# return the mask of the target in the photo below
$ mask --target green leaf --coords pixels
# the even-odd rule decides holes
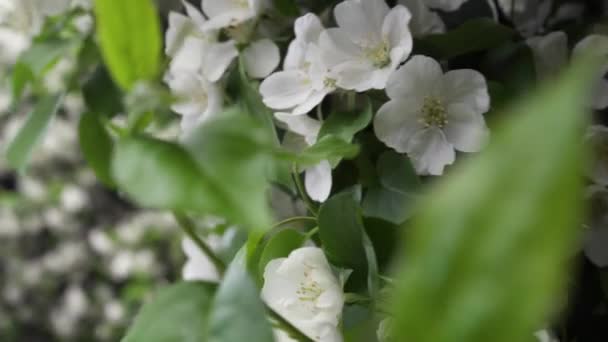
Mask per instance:
[[[455,29],[442,34],[434,34],[428,35],[417,41],[415,45],[419,53],[426,54],[439,59],[448,59],[470,53],[491,49],[499,46],[511,40],[517,36],[516,32],[510,28],[499,24],[493,20],[486,18],[468,20],[467,22]]]
[[[208,318],[216,286],[211,284],[199,282],[186,282],[173,285],[160,291],[152,301],[144,305],[122,342],[173,342],[177,341],[190,342],[207,341],[208,329]]]
[[[93,170],[100,181],[109,186],[113,186],[111,171],[111,162],[113,146],[113,141],[97,115],[92,113],[86,113],[81,116],[79,127],[79,139],[81,150],[87,163]]]
[[[420,180],[407,156],[399,154],[393,151],[386,151],[380,155],[376,166],[380,184],[373,184],[367,191],[362,205],[365,217],[371,217],[380,218],[395,224],[401,224],[411,217],[414,205],[418,197],[421,185]]]
[[[286,16],[297,16],[299,13],[298,5],[296,4],[295,0],[273,0],[274,7],[282,14]]]
[[[82,88],[83,97],[88,109],[96,114],[108,117],[112,117],[124,111],[122,100],[122,94],[116,85],[112,80],[106,68],[100,65],[86,82]]]
[[[270,157],[270,152],[273,144],[266,132],[253,118],[234,111],[228,111],[206,122],[188,137],[185,142],[185,146],[197,162],[199,168],[210,183],[214,185],[217,194],[211,193],[206,195],[217,197],[221,196],[224,207],[219,208],[227,219],[253,230],[264,231],[271,226],[271,215],[266,195],[269,185],[266,177],[268,168],[273,166],[273,161]]]
[[[130,0],[126,1],[106,0],[95,0],[95,12],[99,42],[103,58],[117,84],[124,90],[129,90],[137,81],[154,81],[159,74],[161,59],[161,51],[162,45],[159,15],[152,0]]]
[[[394,306],[396,313],[396,341],[434,342],[487,341],[489,335],[496,342],[524,341],[530,338],[530,333],[543,324],[558,301],[555,296],[568,283],[564,280],[567,261],[575,247],[581,221],[583,156],[585,151],[581,142],[586,117],[584,107],[595,70],[589,61],[583,61],[561,78],[508,112],[509,120],[497,131],[489,147],[480,156],[442,180],[425,199],[408,238],[403,271]]]
[[[298,165],[303,167],[315,165],[324,160],[337,161],[342,158],[349,159],[356,157],[359,152],[359,145],[352,144],[337,136],[332,135],[328,135],[318,140],[316,144],[307,148],[298,155],[293,157],[298,164]]]
[[[284,229],[271,236],[263,247],[263,249],[259,261],[258,274],[263,275],[266,266],[270,261],[274,259],[286,257],[294,250],[302,246],[305,241],[305,236],[298,232],[292,229]]]
[[[417,194],[421,185],[420,180],[411,162],[407,156],[399,154],[393,151],[387,151],[380,156],[378,161],[377,168],[380,181],[385,188],[405,194]]]
[[[372,119],[372,107],[371,102],[368,98],[365,108],[361,111],[355,111],[351,112],[345,111],[335,112],[330,115],[323,123],[319,133],[319,137],[322,137],[330,135],[338,136],[347,142],[351,142],[356,133],[366,128],[370,123]]]
[[[273,342],[274,340],[270,323],[266,315],[264,305],[260,298],[259,291],[256,285],[247,272],[244,262],[245,250],[242,250],[229,267],[213,301],[213,307],[209,319],[209,338],[204,341],[213,342],[222,342],[245,341]]]
[[[324,249],[330,262],[334,265],[354,270],[356,272],[365,274],[367,266],[366,255],[363,245],[363,231],[364,227],[360,209],[351,192],[342,192],[332,197],[321,206],[318,219],[319,229],[319,235]]]
[[[63,100],[63,95],[54,95],[41,98],[16,136],[7,149],[7,159],[10,166],[21,171],[25,169],[27,163],[32,152],[44,134],[51,120],[57,112]]]
[[[124,138],[116,144],[112,161],[112,168],[113,178],[118,186],[140,205],[147,207],[186,211],[190,210],[199,212],[212,211],[219,205],[213,187],[201,173],[195,161],[181,146],[163,141],[145,137]]]

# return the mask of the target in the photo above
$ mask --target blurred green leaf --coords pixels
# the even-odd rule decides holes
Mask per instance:
[[[126,1],[106,0],[95,0],[95,11],[98,37],[101,50],[104,60],[117,84],[124,90],[129,90],[138,81],[154,81],[159,74],[161,61],[161,50],[162,46],[159,14],[152,0],[130,0]]]
[[[79,139],[80,147],[84,157],[88,164],[93,170],[100,181],[109,186],[113,186],[111,171],[111,162],[113,146],[113,141],[97,115],[89,112],[82,115],[79,125]]]
[[[186,149],[191,153],[208,182],[215,186],[215,191],[206,195],[221,198],[223,206],[218,208],[226,219],[243,225],[247,228],[262,231],[271,227],[271,215],[266,195],[269,185],[267,178],[267,170],[274,165],[270,153],[273,144],[266,132],[253,118],[234,111],[228,111],[216,117],[211,119],[189,135],[185,142]]]
[[[144,305],[122,342],[174,342],[178,341],[191,342],[207,341],[208,329],[208,317],[216,287],[215,285],[198,282],[186,282],[173,285],[160,291],[152,301]]]
[[[244,259],[244,248],[235,258],[228,269],[213,301],[213,307],[209,319],[209,338],[203,341],[216,342],[250,341],[273,342],[274,340],[270,322],[266,316],[264,305],[260,298],[259,291],[256,285],[247,272]]]
[[[342,192],[332,197],[321,206],[318,218],[319,230],[319,236],[321,240],[323,248],[327,255],[330,262],[334,265],[350,269],[359,274],[366,274],[367,263],[366,260],[366,254],[363,245],[363,231],[364,227],[360,208],[353,196],[351,192]]]
[[[298,232],[292,229],[284,229],[271,236],[263,247],[259,261],[258,274],[263,275],[266,266],[270,261],[274,259],[287,257],[290,253],[292,251],[302,246],[305,241],[305,236]]]
[[[396,313],[396,341],[437,342],[486,341],[490,335],[497,342],[525,341],[535,329],[542,325],[556,302],[554,295],[566,285],[564,265],[571,254],[581,218],[582,192],[583,147],[581,142],[585,117],[583,108],[588,95],[593,63],[587,61],[578,64],[563,79],[544,89],[509,112],[510,120],[498,131],[489,147],[481,156],[446,178],[426,197],[408,238],[403,272],[394,306]]]
[[[146,207],[160,208],[184,211],[202,211],[214,209],[217,201],[214,194],[213,188],[202,175],[195,161],[183,148],[178,145],[147,137],[134,137],[123,139],[116,144],[112,161],[112,168],[113,178],[117,185],[138,203]]]
[[[63,95],[54,95],[42,98],[38,101],[25,123],[21,128],[16,136],[8,147],[6,154],[10,166],[21,171],[25,169],[27,163],[33,150],[43,136],[51,120],[57,112],[63,100]]]
[[[455,29],[442,34],[434,34],[428,35],[417,41],[415,45],[418,53],[425,54],[440,59],[448,59],[470,53],[486,50],[497,47],[515,38],[518,34],[512,29],[502,25],[491,19],[485,18],[480,18],[467,21],[462,25]]]

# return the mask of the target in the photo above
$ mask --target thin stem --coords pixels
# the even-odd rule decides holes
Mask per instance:
[[[299,176],[297,169],[297,166],[294,162],[292,170],[292,176],[297,189],[299,194],[301,198],[304,202],[309,211],[317,218],[318,214],[314,204],[313,204],[311,199],[310,199],[306,193],[303,185]]]
[[[174,211],[174,216],[179,225],[184,232],[211,261],[221,275],[223,274],[226,268],[225,264],[215,253],[206,242],[199,237],[196,232],[195,224],[185,215],[175,212]]]
[[[275,321],[276,321],[280,328],[286,332],[292,337],[301,342],[315,342],[296,327],[278,313],[271,308],[267,306],[267,311],[270,317]]]
[[[306,234],[305,239],[307,240],[311,238],[313,238],[311,237],[318,233],[319,229],[319,227],[315,227]]]
[[[272,230],[290,223],[302,221],[306,221],[317,222],[317,220],[315,217],[303,216],[299,216],[295,217],[292,217],[279,222],[275,224],[271,227],[271,231]]]

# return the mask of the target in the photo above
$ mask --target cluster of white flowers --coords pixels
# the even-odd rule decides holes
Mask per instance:
[[[165,76],[165,80],[178,100],[173,106],[174,111],[183,116],[182,126],[183,132],[188,132],[211,116],[220,112],[223,104],[222,78],[240,52],[247,72],[252,78],[264,78],[278,66],[280,59],[279,49],[271,39],[261,38],[256,30],[260,15],[267,9],[266,0],[204,0],[201,5],[202,11],[184,1],[187,16],[176,12],[171,12],[169,18],[169,28],[166,34],[166,55],[171,58],[170,66]],[[224,40],[222,33],[230,38]]]

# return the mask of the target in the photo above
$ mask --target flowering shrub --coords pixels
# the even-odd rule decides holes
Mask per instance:
[[[606,320],[602,268],[607,265],[604,201],[606,192],[604,112],[608,102],[605,77],[608,42],[601,16],[608,5],[592,1],[386,0],[222,0],[182,1],[166,12],[149,0],[79,2],[1,1],[0,40],[6,47],[7,87],[10,91],[9,112],[33,102],[33,110],[5,149],[9,166],[26,174],[39,139],[73,94],[82,96],[84,107],[77,111],[79,149],[103,186],[142,208],[169,214],[185,235],[180,244],[187,258],[180,282],[165,287],[143,306],[124,336],[123,341],[475,341],[580,340],[606,335],[605,325],[581,325],[568,315],[552,329],[552,313],[574,312],[590,322]],[[595,290],[589,309],[569,308],[561,298],[568,286],[568,263],[584,258],[582,286]],[[591,166],[585,165],[588,150],[593,156]],[[585,202],[594,210],[584,217]],[[100,247],[102,237],[91,237]]]

